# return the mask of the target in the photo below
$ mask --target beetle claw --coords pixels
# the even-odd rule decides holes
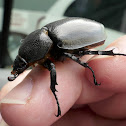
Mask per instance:
[[[94,84],[97,86],[100,86],[101,84],[102,83],[97,83],[94,73],[93,71]]]
[[[95,85],[98,86],[102,85],[100,84],[102,83],[97,83],[96,81]]]
[[[18,74],[14,74],[14,76],[12,77],[8,77],[8,80],[11,81],[15,80],[18,76]]]
[[[61,111],[59,107],[57,115],[54,116],[58,117],[61,116]]]

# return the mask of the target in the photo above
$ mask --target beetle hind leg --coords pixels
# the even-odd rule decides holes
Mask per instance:
[[[54,86],[58,85],[56,81],[56,72],[55,65],[49,60],[47,60],[44,64],[44,65],[50,72],[51,83],[50,88],[56,100],[58,108],[58,112],[56,116],[57,117],[61,115],[61,111],[59,103],[57,96],[55,92],[57,92],[56,87]]]
[[[94,81],[95,86],[96,85],[101,85],[97,83],[96,78],[94,72],[90,66],[89,67],[88,63],[83,62],[80,60],[79,59],[79,58],[70,53],[65,52],[64,55],[69,58],[70,58],[84,67],[90,69],[93,75]]]
[[[106,51],[98,51],[100,50],[96,51],[88,50],[79,51],[79,54],[80,56],[85,55],[107,55],[114,56],[115,55],[126,56],[126,54],[118,53],[114,53],[113,51],[114,49]]]

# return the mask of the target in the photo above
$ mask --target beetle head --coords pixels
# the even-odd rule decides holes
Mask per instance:
[[[15,80],[18,76],[19,74],[23,72],[23,71],[27,69],[28,66],[26,61],[21,57],[18,55],[17,56],[15,60],[13,65],[13,69],[11,73],[12,75],[13,73],[14,77],[8,77],[8,80],[11,81]]]

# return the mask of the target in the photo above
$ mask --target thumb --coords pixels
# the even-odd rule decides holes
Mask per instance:
[[[43,69],[39,66],[32,70],[22,82],[13,89],[10,92],[3,100],[2,98],[1,112],[2,116],[6,122],[10,125],[15,126],[33,126],[50,125],[60,118],[54,117],[57,113],[57,106],[54,95],[53,94],[50,89],[50,80],[49,73],[47,70]],[[64,63],[63,66],[65,67],[62,67],[62,63],[57,65],[56,64],[57,78],[57,82],[59,85],[55,87],[58,91],[56,94],[59,100],[60,105],[62,114],[62,116],[71,108],[76,101],[80,95],[82,86],[80,73],[81,74],[83,74],[83,70],[79,70],[74,62],[70,61],[73,63]],[[71,70],[72,72],[74,67],[75,68],[73,73],[71,75]],[[77,66],[81,69],[79,65]],[[15,82],[11,82],[9,83],[13,83]]]

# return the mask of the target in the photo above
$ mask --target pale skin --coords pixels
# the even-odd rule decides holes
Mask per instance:
[[[48,70],[44,69],[40,66],[35,67],[32,71],[27,71],[19,76],[15,81],[9,82],[4,86],[0,93],[0,100],[12,89],[10,95],[12,97],[13,91],[18,98],[19,95],[19,100],[24,100],[25,98],[26,103],[25,105],[9,104],[4,104],[6,103],[1,104],[1,111],[3,119],[11,126],[51,126],[49,125],[58,126],[77,126],[75,125],[84,126],[126,126],[126,65],[126,56],[116,56],[112,57],[108,56],[85,56],[81,59],[84,61],[87,61],[94,71],[96,76],[97,81],[102,84],[99,86],[95,86],[93,83],[93,79],[92,74],[89,70],[84,68],[70,59],[66,59],[63,63],[59,62],[55,63],[56,67],[57,75],[57,80],[58,86],[56,86],[57,91],[56,93],[59,100],[60,105],[62,113],[60,117],[55,117],[55,114],[57,114],[57,106],[53,95],[49,88],[50,86],[50,79]],[[107,47],[107,50],[114,48],[116,52],[118,47],[118,52],[126,54],[126,36],[123,36]],[[27,91],[27,88],[20,90],[26,85],[30,83],[30,85],[28,89],[32,89],[29,91]],[[27,92],[31,93],[28,95]]]

